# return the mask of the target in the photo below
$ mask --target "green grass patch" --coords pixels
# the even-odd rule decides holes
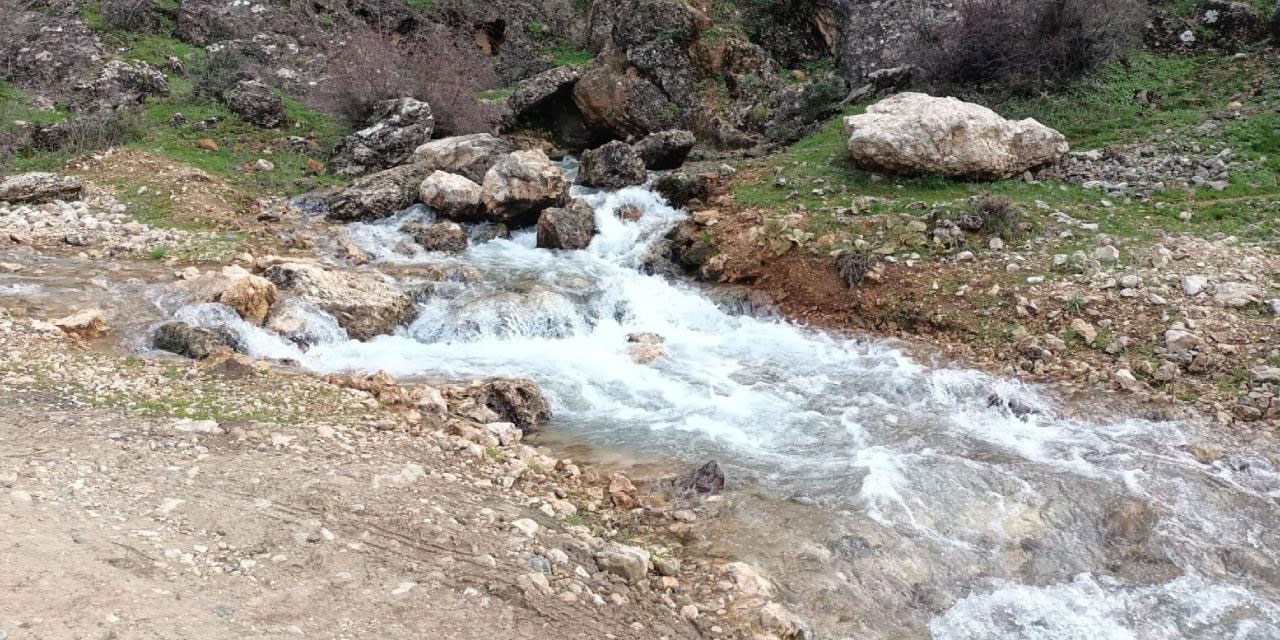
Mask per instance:
[[[515,87],[506,87],[502,88],[479,91],[473,95],[478,99],[488,101],[506,101],[515,91]]]
[[[582,65],[592,61],[596,56],[589,51],[577,49],[570,44],[562,40],[557,40],[549,45],[545,51],[551,58],[554,66],[577,65]]]
[[[1223,108],[1233,97],[1246,90],[1251,79],[1265,72],[1266,60],[1230,61],[1220,57],[1206,56],[1179,58],[1140,52],[1125,63],[1114,63],[1077,81],[1065,89],[1050,96],[1014,99],[993,107],[1004,116],[1014,118],[1031,117],[1062,132],[1076,150],[1092,149],[1171,128],[1185,127],[1200,123],[1208,112]],[[1144,90],[1150,105],[1134,98]]]

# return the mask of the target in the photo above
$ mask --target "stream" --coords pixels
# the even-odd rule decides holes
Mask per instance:
[[[642,186],[607,192],[573,188],[595,208],[599,234],[585,252],[536,250],[533,230],[518,231],[452,256],[409,249],[402,223],[434,219],[421,205],[377,222],[351,224],[348,236],[416,298],[421,314],[411,325],[364,343],[350,340],[331,318],[313,308],[309,350],[241,321],[226,308],[145,294],[158,312],[201,325],[227,325],[239,332],[255,358],[291,358],[310,371],[385,370],[402,379],[528,376],[540,383],[556,415],[547,428],[554,440],[685,465],[717,459],[729,477],[729,514],[715,523],[714,550],[758,564],[784,587],[785,600],[811,621],[818,638],[1059,640],[1280,639],[1280,451],[1269,443],[1241,442],[1197,425],[1149,421],[1094,405],[1091,420],[1042,389],[970,370],[926,366],[887,342],[836,335],[737,310],[698,285],[645,274],[639,268],[648,248],[685,215]],[[660,334],[667,356],[638,365],[628,354],[628,334]],[[51,285],[14,275],[0,277],[0,295],[56,294]],[[1187,450],[1192,444],[1226,454],[1204,463]],[[627,204],[644,212],[639,220],[625,222],[614,213]],[[115,292],[139,296],[143,285],[125,278]],[[419,275],[425,267],[453,275],[443,280]]]

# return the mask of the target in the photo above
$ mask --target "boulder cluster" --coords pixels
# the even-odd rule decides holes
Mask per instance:
[[[570,196],[571,180],[559,166],[541,150],[516,150],[511,143],[486,133],[437,139],[418,146],[398,164],[358,178],[329,198],[329,218],[340,221],[360,221],[382,218],[420,202],[446,220],[432,224],[410,223],[402,229],[427,251],[459,252],[468,247],[468,235],[459,223],[483,223],[500,231],[537,225],[538,247],[553,249],[586,249],[596,232],[593,209],[584,201]],[[679,168],[695,143],[692,132],[673,130],[650,135],[633,145],[615,141],[583,153],[577,182],[586,187],[617,189],[645,183],[649,170]],[[364,142],[396,127],[379,123],[353,135]],[[377,153],[378,163],[390,162],[391,155]]]

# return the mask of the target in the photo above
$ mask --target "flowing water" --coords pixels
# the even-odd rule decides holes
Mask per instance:
[[[245,324],[219,305],[186,306],[151,293],[154,308],[197,324],[233,326],[256,357],[289,358],[316,372],[383,369],[401,378],[534,377],[557,413],[549,428],[559,440],[688,464],[719,459],[734,487],[727,516],[717,523],[715,549],[760,563],[784,585],[787,600],[812,620],[820,637],[1055,640],[1280,639],[1280,479],[1270,443],[1241,443],[1192,425],[1144,421],[1113,410],[1106,419],[1089,419],[1033,387],[967,370],[927,367],[886,343],[842,337],[726,308],[697,286],[642,273],[638,268],[649,247],[683,216],[643,187],[608,193],[579,191],[595,208],[600,233],[585,252],[537,250],[532,230],[476,245],[456,257],[413,250],[398,227],[408,220],[432,220],[432,213],[419,206],[375,223],[350,225],[348,235],[419,302],[420,316],[411,326],[364,343],[351,341],[326,314],[310,308],[309,349]],[[639,365],[627,354],[629,333],[662,335],[667,356]],[[1191,444],[1220,448],[1226,456],[1206,465],[1184,450]],[[614,213],[625,204],[641,208],[643,218],[625,223]]]

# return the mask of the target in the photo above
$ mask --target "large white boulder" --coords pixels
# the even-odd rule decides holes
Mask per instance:
[[[498,161],[486,174],[483,183],[483,202],[489,218],[495,222],[522,224],[535,222],[539,213],[544,209],[561,206],[567,202],[569,195],[570,183],[559,168],[540,150],[531,150],[514,152]]]
[[[279,261],[267,265],[262,275],[282,291],[302,302],[311,304],[329,313],[352,338],[364,341],[379,335],[391,333],[397,326],[408,324],[418,315],[409,296],[394,289],[375,273],[352,271],[335,271],[314,263]]]
[[[913,92],[905,92],[894,95],[868,107],[865,113],[844,118],[849,137],[847,147],[854,162],[865,169],[902,174],[941,174],[953,177],[975,179],[1002,179],[1054,161],[1068,151],[1068,144],[1062,134],[1031,119],[1016,121],[1007,120],[988,108],[949,97],[941,98]]]
[[[421,183],[419,190],[420,199],[423,203],[450,218],[469,219],[477,215],[481,209],[482,197],[482,189],[480,185],[462,176],[436,170]]]

